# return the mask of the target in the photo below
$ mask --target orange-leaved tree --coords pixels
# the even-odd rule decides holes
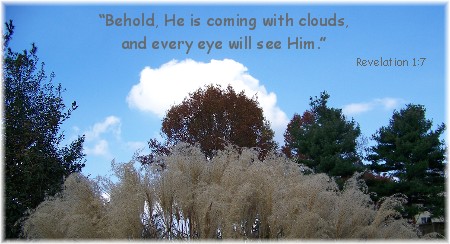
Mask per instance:
[[[156,162],[155,156],[169,153],[172,146],[179,142],[184,142],[192,145],[198,144],[206,157],[212,158],[217,150],[223,149],[228,143],[240,147],[258,148],[260,151],[260,157],[264,157],[268,151],[277,147],[277,145],[273,139],[274,133],[271,129],[269,123],[264,117],[262,108],[260,107],[256,96],[252,98],[248,98],[243,91],[237,94],[230,85],[225,89],[218,85],[209,85],[197,90],[184,99],[182,103],[171,107],[168,111],[162,123],[161,133],[165,141],[162,144],[155,139],[150,139],[149,144],[151,151],[150,155],[140,157],[140,162],[144,164]]]

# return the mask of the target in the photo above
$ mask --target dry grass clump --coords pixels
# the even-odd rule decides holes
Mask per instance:
[[[283,156],[269,153],[263,161],[258,159],[259,153],[253,149],[238,149],[228,146],[211,159],[207,159],[199,148],[185,144],[179,144],[173,150],[171,154],[163,159],[168,168],[159,174],[152,173],[151,168],[147,168],[143,173],[136,170],[131,163],[115,167],[120,182],[116,183],[107,182],[105,189],[110,195],[109,203],[101,200],[98,184],[81,176],[70,177],[66,183],[66,188],[62,195],[48,200],[39,206],[26,223],[24,235],[31,238],[117,238],[214,239],[218,238],[231,239],[275,238],[290,239],[388,239],[419,238],[416,230],[403,219],[397,210],[404,202],[405,198],[400,195],[385,199],[376,205],[370,200],[365,183],[356,175],[348,181],[341,192],[332,178],[324,174],[304,174],[299,166]]]
[[[42,203],[33,211],[23,227],[23,236],[34,239],[39,238],[52,238],[56,239],[71,238],[100,238],[105,237],[102,232],[103,224],[103,217],[105,213],[104,203],[101,197],[100,190],[94,182],[79,174],[74,173],[67,178],[64,185],[64,191],[60,194],[54,197],[49,198]]]
[[[151,189],[148,182],[148,178],[138,172],[134,167],[132,163],[120,165],[113,164],[113,169],[118,179],[118,183],[113,183],[105,178],[103,183],[106,185],[105,190],[109,195],[109,201],[104,208],[106,209],[104,218],[106,223],[105,228],[108,238],[131,239],[141,238],[144,230],[144,225],[142,219],[145,214],[144,208],[153,205],[153,199]],[[151,209],[146,210],[151,212]]]
[[[153,207],[152,190],[149,186],[149,179],[136,171],[132,163],[119,165],[113,164],[113,169],[118,179],[116,184],[107,179],[90,180],[84,176],[76,173],[69,176],[65,182],[63,192],[57,196],[49,198],[38,206],[26,221],[23,227],[23,236],[27,238],[60,239],[83,239],[106,238],[127,239],[142,238],[146,230],[143,222],[146,217],[145,212],[152,212],[151,208],[144,211],[144,207]],[[108,191],[107,198],[104,193]]]

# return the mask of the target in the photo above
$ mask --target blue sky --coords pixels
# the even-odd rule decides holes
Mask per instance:
[[[425,105],[428,119],[433,119],[435,126],[445,121],[445,5],[359,5],[355,4],[317,5],[292,4],[278,5],[263,4],[257,5],[181,5],[177,4],[159,5],[75,5],[13,4],[4,4],[4,20],[12,19],[16,27],[11,46],[16,50],[28,49],[33,41],[37,44],[40,60],[45,62],[47,72],[55,72],[56,78],[67,90],[63,96],[68,106],[75,99],[79,107],[63,126],[68,141],[82,134],[86,134],[85,152],[87,161],[84,173],[94,176],[108,174],[111,160],[127,162],[138,148],[147,148],[146,143],[150,138],[159,137],[162,116],[170,106],[179,102],[187,95],[210,81],[224,85],[229,83],[250,95],[257,94],[266,117],[271,121],[278,142],[282,145],[285,126],[295,113],[302,113],[309,108],[309,97],[318,95],[325,90],[331,95],[329,106],[343,109],[349,118],[354,118],[360,125],[363,134],[368,138],[382,126],[387,125],[394,109],[401,109],[408,103]],[[124,13],[133,18],[154,13],[158,28],[142,27],[106,26],[101,14],[111,14],[116,17],[123,17]],[[345,27],[304,27],[296,25],[298,18],[307,17],[308,13],[317,18],[331,18],[336,13],[337,19],[344,18]],[[207,18],[243,17],[257,19],[254,31],[247,26],[206,26]],[[362,67],[357,65],[357,59],[376,60],[382,57],[409,61],[408,67]],[[155,41],[193,41],[194,47],[186,55],[186,50],[152,50],[151,43]],[[305,40],[314,40],[319,50],[287,50],[287,37],[301,37]],[[262,18],[287,14],[294,19],[294,26],[263,27]],[[252,36],[252,50],[229,50],[227,42],[244,36]],[[209,53],[194,46],[201,41],[223,41],[223,48]],[[141,41],[146,36],[147,50],[122,50],[122,42],[128,40]],[[257,50],[256,41],[282,41],[282,50]],[[185,18],[185,26],[174,27],[164,26],[164,14]],[[189,24],[191,16],[200,19],[201,26],[193,27]],[[427,58],[422,66],[412,66],[413,59]],[[324,42],[319,41],[320,37],[326,37]]]

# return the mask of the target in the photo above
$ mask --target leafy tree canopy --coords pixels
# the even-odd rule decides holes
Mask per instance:
[[[162,144],[153,139],[149,143],[152,153],[148,156],[139,158],[142,163],[152,162],[153,156],[157,154],[168,154],[169,148],[179,142],[184,142],[192,145],[199,144],[201,149],[205,156],[210,158],[214,156],[215,152],[224,148],[226,144],[232,144],[241,147],[255,147],[260,149],[262,158],[270,150],[276,148],[277,145],[273,139],[274,133],[271,129],[269,122],[263,117],[263,111],[260,107],[255,97],[251,99],[246,96],[244,92],[236,93],[230,85],[225,90],[219,86],[209,85],[192,93],[180,104],[172,106],[168,111],[162,123],[162,134],[166,142]]]
[[[395,186],[387,194],[392,194],[397,192],[401,192],[407,195],[409,199],[409,215],[412,216],[420,210],[419,206],[424,206],[423,210],[429,210],[436,216],[443,216],[445,203],[444,199],[445,185],[445,142],[439,139],[445,129],[445,124],[439,125],[436,130],[432,130],[432,121],[425,118],[426,108],[421,105],[408,104],[406,108],[394,112],[388,126],[381,127],[372,137],[376,144],[369,149],[370,153],[368,158],[372,163],[370,167],[374,172],[387,174],[397,179]]]
[[[345,117],[342,113],[341,109],[332,108],[328,107],[327,103],[330,96],[325,92],[321,92],[320,97],[310,98],[310,103],[311,109],[304,112],[302,116],[296,114],[290,122],[284,135],[285,139],[285,145],[282,150],[286,155],[296,159],[298,163],[304,164],[319,173],[326,173],[331,176],[350,177],[358,168],[358,163],[360,163],[360,157],[357,152],[358,138],[361,134],[360,129],[355,121],[347,121]]]
[[[4,35],[3,60],[4,114],[5,162],[5,211],[6,215],[5,234],[6,238],[19,238],[21,219],[27,215],[26,211],[36,208],[47,196],[51,196],[60,191],[65,177],[74,172],[79,172],[84,166],[82,147],[84,136],[77,139],[66,146],[60,146],[64,136],[60,131],[60,126],[71,114],[78,107],[74,101],[68,110],[62,100],[63,89],[60,84],[56,85],[52,82],[55,77],[53,73],[48,77],[44,70],[44,63],[39,64],[37,54],[37,48],[33,43],[30,50],[19,52],[13,52],[9,46],[13,34],[14,28],[11,20],[6,26],[6,31]]]

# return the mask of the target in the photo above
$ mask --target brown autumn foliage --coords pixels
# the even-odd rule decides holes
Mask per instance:
[[[276,148],[276,143],[273,139],[274,133],[270,127],[269,122],[263,117],[263,112],[256,98],[257,97],[249,98],[242,92],[236,93],[230,85],[225,90],[219,85],[210,85],[199,89],[186,97],[182,103],[171,107],[163,120],[161,131],[166,142],[160,143],[154,139],[149,140],[149,146],[153,153],[147,156],[140,157],[140,161],[144,164],[155,162],[154,156],[158,154],[167,155],[170,147],[179,142],[184,142],[192,145],[199,144],[202,151],[209,158],[213,157],[216,151],[224,149],[226,144],[232,144],[241,147],[258,147],[261,151],[260,156],[263,157],[270,150]]]
[[[105,238],[118,239],[152,238],[161,239],[264,239],[355,239],[359,240],[374,239],[414,239],[420,236],[415,228],[400,216],[399,210],[405,202],[404,196],[398,195],[382,199],[376,204],[371,201],[364,181],[359,179],[361,175],[356,175],[348,181],[341,192],[332,178],[324,174],[304,174],[305,168],[280,155],[269,152],[263,160],[259,160],[257,150],[227,146],[211,159],[206,159],[200,147],[182,143],[174,147],[170,155],[163,157],[167,165],[166,170],[158,173],[149,164],[139,171],[133,166],[133,162],[114,166],[118,182],[106,180],[92,181],[81,175],[73,174],[66,181],[63,193],[42,203],[31,215],[24,225],[23,234],[26,238],[60,239],[64,238],[81,239]],[[109,193],[109,199],[101,196],[105,192]]]
[[[291,146],[295,144],[296,139],[292,132],[297,131],[304,128],[305,127],[314,123],[314,114],[310,111],[306,111],[302,114],[304,115],[295,114],[288,124],[286,130],[284,134],[284,140],[285,144],[286,145],[282,146],[282,151],[287,157],[292,158],[297,158],[306,159],[306,156],[297,151]]]

